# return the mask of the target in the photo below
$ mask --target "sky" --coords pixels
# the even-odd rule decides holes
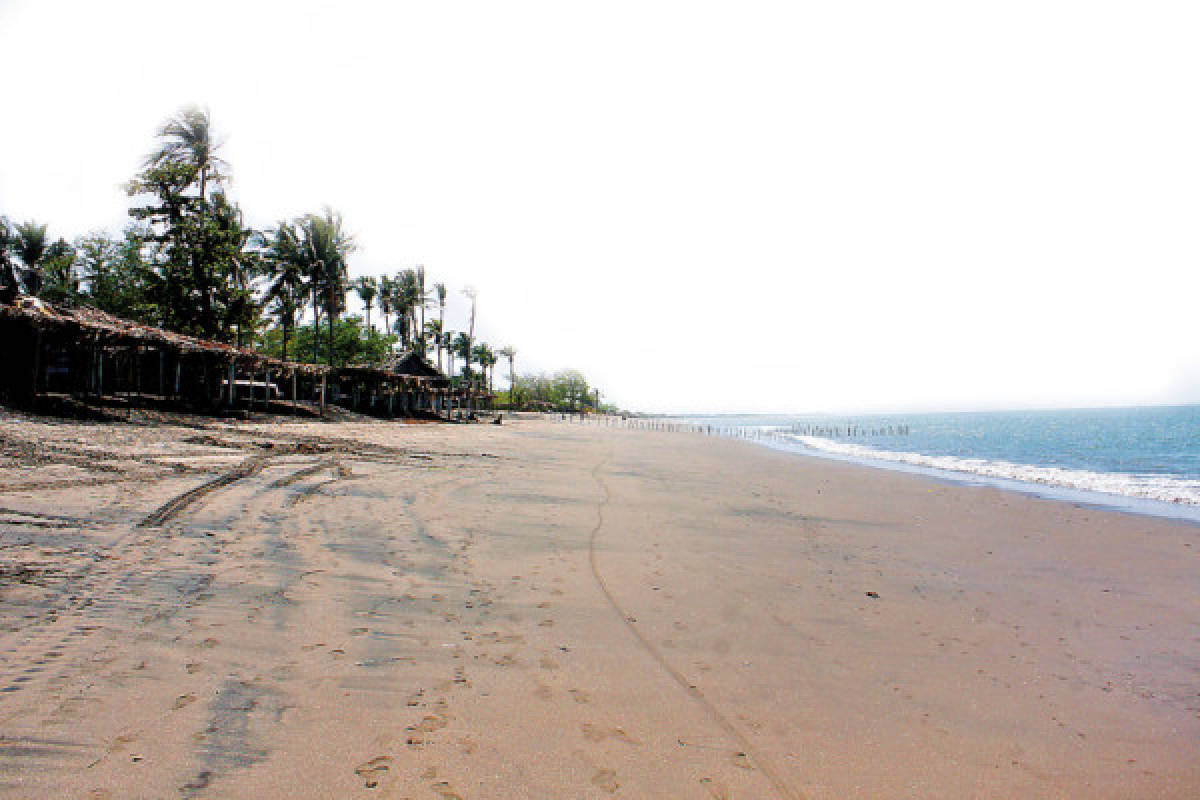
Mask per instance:
[[[463,286],[478,290],[478,334],[494,347],[515,346],[517,372],[580,369],[608,402],[639,411],[804,413],[1098,406],[1200,402],[1200,47],[1200,5],[1190,2],[702,2],[251,2],[0,2],[0,215],[49,223],[54,237],[123,228],[130,202],[121,189],[153,147],[156,127],[186,104],[208,107],[232,171],[231,193],[257,227],[331,205],[357,239],[351,274],[387,274],[419,264],[451,289],[448,328],[466,328]]]

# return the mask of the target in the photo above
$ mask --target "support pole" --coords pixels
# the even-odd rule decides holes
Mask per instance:
[[[297,373],[293,368],[292,377],[292,396],[291,401],[292,414],[296,416],[297,410]]]
[[[37,401],[42,358],[43,336],[41,328],[37,328],[35,334],[31,382],[31,406],[36,406]]]
[[[327,375],[323,373],[321,377],[320,395],[319,402],[319,410],[320,416],[325,417],[326,401],[326,391]]]

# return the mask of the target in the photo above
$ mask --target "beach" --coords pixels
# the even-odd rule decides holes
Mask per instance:
[[[4,414],[0,430],[0,797],[211,798],[733,798],[1194,797],[1200,787],[1200,527],[772,450],[747,441],[528,417],[488,425],[223,421],[181,417],[136,424],[80,423]]]

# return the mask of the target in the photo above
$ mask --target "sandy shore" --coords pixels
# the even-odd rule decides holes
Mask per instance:
[[[1200,795],[1200,528],[781,453],[738,441],[530,420],[475,426],[352,423],[117,425],[58,423],[0,416],[0,797],[159,798],[737,798],[1192,797]]]

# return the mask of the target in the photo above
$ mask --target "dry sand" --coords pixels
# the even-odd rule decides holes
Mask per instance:
[[[739,441],[531,420],[474,426],[345,423],[118,425],[56,423],[5,416],[0,423],[0,796],[106,798],[740,798],[1195,797],[1200,789],[1200,528],[780,453]]]

